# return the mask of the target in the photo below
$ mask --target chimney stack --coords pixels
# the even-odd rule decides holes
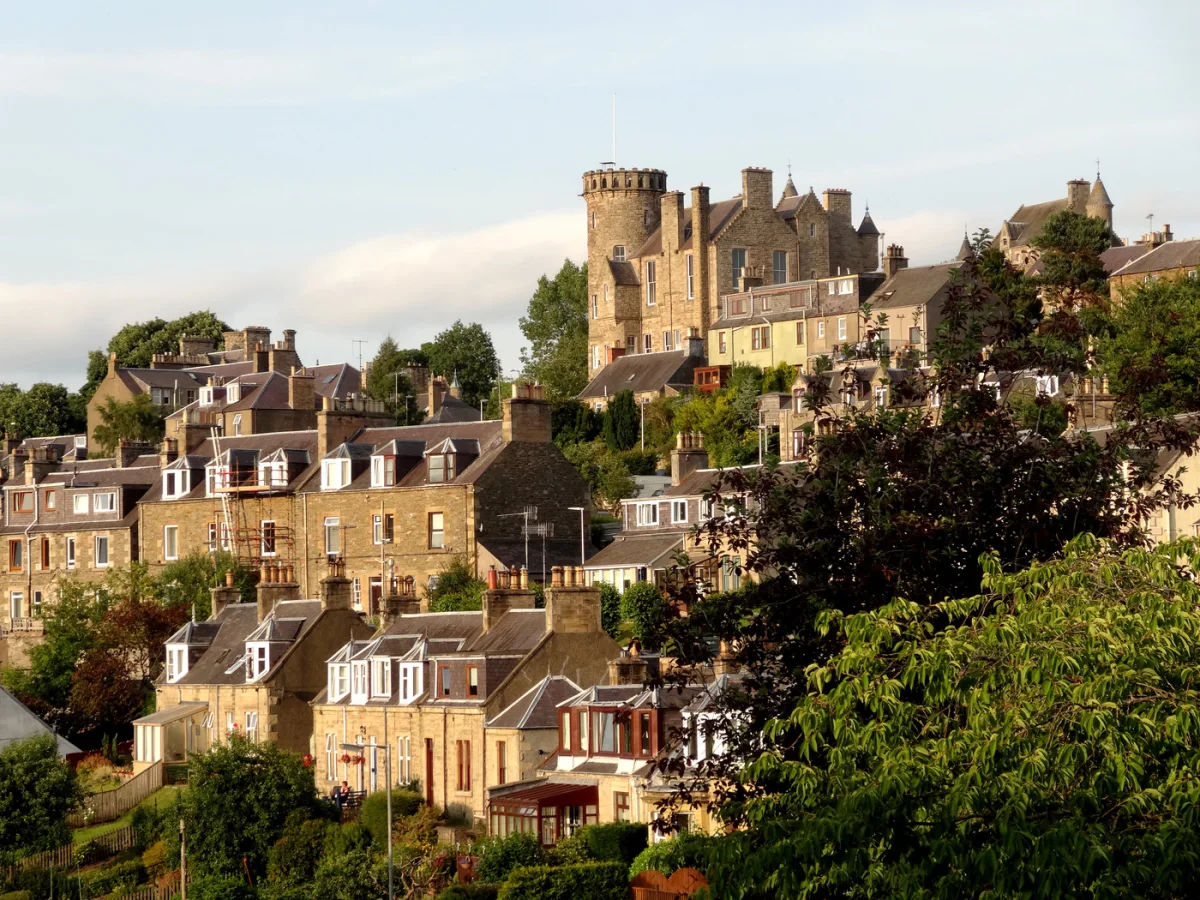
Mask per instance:
[[[231,569],[225,572],[225,583],[211,589],[211,609],[209,620],[216,619],[229,604],[240,602],[240,593],[234,584],[234,573]]]
[[[742,170],[742,203],[743,209],[752,210],[766,210],[773,209],[773,172],[769,169],[757,167],[749,167]]]
[[[564,578],[564,566],[552,568],[552,584],[544,589],[546,631],[562,634],[597,634],[602,632],[601,621],[600,592],[598,587],[584,585],[583,567],[565,567],[570,574]]]
[[[892,244],[887,247],[883,263],[883,272],[885,279],[893,277],[900,270],[908,267],[908,260],[904,255],[904,251],[903,247],[895,244]]]
[[[178,440],[171,438],[164,438],[161,444],[159,452],[159,463],[160,469],[165,468],[178,458]]]
[[[315,379],[313,375],[307,374],[301,370],[292,372],[288,377],[288,399],[289,407],[293,410],[308,411],[316,409],[315,396]]]
[[[279,602],[301,599],[299,585],[294,580],[294,573],[291,566],[272,561],[264,561],[260,569],[260,579],[257,588],[257,618],[260,623],[268,617]]]
[[[342,562],[331,560],[329,564],[329,574],[320,582],[322,610],[350,610],[352,606],[351,581],[345,577],[345,568]]]
[[[681,191],[673,191],[660,196],[661,233],[663,238],[663,248],[664,252],[678,251],[684,242],[684,197]]]
[[[1087,202],[1091,186],[1089,181],[1082,179],[1074,179],[1067,183],[1068,192],[1067,199],[1068,209],[1081,215],[1085,214]]]
[[[137,458],[143,455],[154,454],[157,448],[152,443],[122,439],[119,442],[114,455],[114,468],[127,468],[133,465]]]
[[[677,446],[671,453],[671,478],[672,486],[677,486],[694,472],[708,467],[708,454],[703,445],[703,435],[699,433],[687,432],[680,432],[677,436]]]
[[[511,570],[499,572],[493,569],[488,574],[489,587],[482,595],[483,629],[485,633],[495,626],[507,611],[514,609],[535,609],[535,595],[528,587],[527,578],[524,587],[521,586],[523,570]],[[493,581],[498,586],[492,587]]]
[[[613,685],[642,685],[647,680],[648,666],[645,660],[641,658],[638,641],[634,639],[627,648],[621,648],[620,657],[608,662],[608,684]]]
[[[505,442],[524,442],[547,443],[551,441],[551,406],[544,398],[544,388],[540,385],[535,385],[518,382],[512,386],[512,397],[503,399],[502,404],[502,437]]]

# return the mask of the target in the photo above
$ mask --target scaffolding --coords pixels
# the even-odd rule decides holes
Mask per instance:
[[[240,565],[259,568],[265,563],[296,563],[296,537],[294,525],[294,503],[288,502],[268,508],[267,498],[285,493],[288,481],[287,474],[278,479],[274,466],[262,466],[256,452],[231,448],[222,452],[219,435],[213,435],[214,454],[219,463],[212,474],[212,492],[218,501],[213,513],[216,526],[214,538],[219,549],[230,552]]]

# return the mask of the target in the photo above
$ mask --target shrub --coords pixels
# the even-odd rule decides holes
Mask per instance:
[[[596,860],[588,848],[586,828],[580,828],[572,835],[557,842],[548,852],[548,864],[557,866],[577,864]]]
[[[582,831],[589,852],[594,859],[604,861],[619,861],[628,867],[648,846],[648,830],[645,824],[626,822],[618,822],[599,825],[586,826]]]
[[[694,868],[703,873],[707,870],[709,853],[716,838],[693,832],[684,832],[674,838],[652,845],[638,855],[632,862],[629,872],[630,877],[644,871],[656,871],[668,876],[680,868]]]
[[[356,850],[342,856],[326,855],[313,878],[312,896],[321,900],[384,900],[387,895],[386,861],[374,863],[369,850]]]
[[[518,867],[539,865],[545,860],[545,853],[537,837],[529,833],[515,833],[502,838],[495,838],[482,841],[476,844],[475,850],[479,858],[476,868],[476,873],[482,881],[496,883],[504,881],[511,871]]]
[[[326,827],[325,845],[324,852],[326,856],[343,856],[355,851],[367,851],[371,850],[372,840],[370,833],[361,823],[355,822],[342,825],[335,823],[329,823]]]
[[[0,894],[0,900],[33,900],[33,894],[27,890],[21,890]]]
[[[166,846],[164,841],[158,840],[145,849],[141,857],[142,863],[149,877],[156,878],[167,870],[166,859]]]
[[[437,826],[441,824],[440,813],[437,808],[421,805],[413,815],[398,819],[393,824],[393,842],[412,845],[425,844],[435,844],[437,839]]]
[[[359,820],[369,831],[377,847],[386,847],[387,833],[387,793],[380,791],[368,795],[363,803]],[[413,815],[422,807],[424,800],[420,793],[402,789],[393,789],[392,794],[392,805],[393,823]]]
[[[114,863],[88,875],[86,879],[86,891],[95,896],[100,896],[126,888],[132,888],[146,879],[146,869],[139,858]]]
[[[500,890],[497,900],[627,900],[630,891],[627,867],[619,862],[592,862],[558,867],[544,866],[521,867],[512,871]]]
[[[224,876],[207,876],[188,883],[187,890],[189,900],[255,900],[255,891],[242,880],[237,878]]]
[[[462,885],[451,885],[438,894],[436,900],[496,900],[501,885],[478,882]]]
[[[325,849],[327,823],[322,820],[304,820],[299,817],[292,817],[288,821],[280,838],[272,847],[268,856],[267,879],[270,883],[289,884],[299,884],[311,881]]]
[[[659,627],[664,619],[667,608],[666,600],[658,587],[648,582],[639,582],[629,586],[623,594],[621,602],[621,611],[624,618],[632,624],[634,634],[646,649],[657,649]]]

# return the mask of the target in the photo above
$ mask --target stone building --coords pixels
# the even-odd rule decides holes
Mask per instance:
[[[618,645],[601,629],[599,591],[582,585],[582,570],[556,568],[552,584],[545,589],[545,609],[536,609],[526,574],[492,572],[481,612],[414,613],[415,597],[400,595],[386,597],[382,627],[372,640],[350,642],[329,657],[327,686],[314,703],[313,755],[317,758],[318,787],[326,791],[343,779],[354,789],[375,790],[386,785],[384,752],[391,752],[393,783],[418,782],[428,803],[468,811],[474,819],[486,821],[486,786],[519,783],[533,777],[539,763],[556,747],[557,731],[553,708],[582,685],[601,681]],[[365,753],[346,754],[340,747],[348,743],[366,747]]]
[[[1022,204],[1001,226],[993,241],[1015,267],[1026,269],[1037,260],[1038,252],[1033,242],[1041,233],[1046,222],[1052,215],[1067,210],[1083,215],[1102,219],[1113,228],[1113,205],[1098,172],[1094,183],[1079,178],[1067,182],[1067,197],[1033,204]]]
[[[1200,240],[1173,241],[1167,225],[1163,233],[1167,238],[1155,245],[1140,244],[1146,250],[1110,274],[1109,283],[1112,299],[1119,302],[1123,293],[1136,286],[1152,283],[1159,280],[1192,279],[1200,278]]]
[[[272,343],[270,329],[256,326],[237,331],[226,332],[223,337],[224,349],[218,351],[215,340],[185,336],[180,339],[179,354],[156,354],[148,368],[119,367],[115,354],[110,354],[107,374],[89,401],[87,412],[87,434],[94,444],[95,429],[102,421],[99,410],[109,398],[126,403],[139,394],[148,394],[154,404],[166,413],[198,401],[202,387],[215,381],[225,381],[242,375],[272,371],[286,374],[301,366],[295,346],[295,330],[285,330],[283,340]]]
[[[642,404],[663,396],[675,396],[693,386],[696,372],[707,366],[704,354],[703,340],[695,333],[689,333],[684,339],[682,348],[619,357],[603,368],[596,371],[579,396],[579,400],[597,412],[603,411],[614,394],[627,390],[633,392],[635,403]]]
[[[189,753],[203,753],[237,731],[251,740],[269,742],[301,755],[308,751],[312,738],[312,701],[325,686],[325,660],[349,640],[367,637],[371,630],[350,607],[350,583],[334,564],[320,583],[320,599],[303,599],[290,567],[270,565],[262,569],[256,604],[237,602],[240,596],[230,577],[226,585],[213,590],[212,614],[206,622],[188,622],[165,642],[166,667],[156,687],[156,712],[135,721],[135,772],[159,761],[170,763],[185,762]]]
[[[872,272],[877,268],[879,233],[868,213],[857,228],[853,226],[850,191],[829,189],[821,202],[812,190],[801,197],[790,178],[779,201],[774,203],[771,170],[750,167],[742,171],[742,193],[732,198],[712,203],[707,186],[692,187],[689,207],[682,192],[667,192],[667,173],[656,169],[609,169],[590,171],[583,175],[583,195],[587,208],[589,295],[589,375],[593,375],[622,355],[677,350],[688,333],[704,336],[717,314],[719,296],[742,289],[744,276],[763,284],[777,284],[844,273]]]
[[[158,479],[159,457],[152,445],[122,441],[114,458],[89,460],[85,435],[18,440],[7,436],[4,440],[0,477],[2,499],[0,577],[0,663],[25,665],[29,648],[41,639],[43,610],[55,602],[62,577],[73,577],[86,582],[101,582],[111,567],[122,566],[139,559],[137,502]]]

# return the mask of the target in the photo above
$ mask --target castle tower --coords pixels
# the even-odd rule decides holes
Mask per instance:
[[[587,208],[589,345],[598,349],[599,358],[589,355],[589,373],[593,374],[609,362],[613,350],[624,351],[630,339],[636,340],[640,333],[639,272],[625,264],[659,225],[661,213],[661,199],[666,193],[667,173],[658,169],[610,169],[591,170],[583,174],[583,195]]]
[[[1113,205],[1100,177],[1099,170],[1097,176],[1086,202],[1086,214],[1090,217],[1100,218],[1106,221],[1111,230],[1113,226]]]

